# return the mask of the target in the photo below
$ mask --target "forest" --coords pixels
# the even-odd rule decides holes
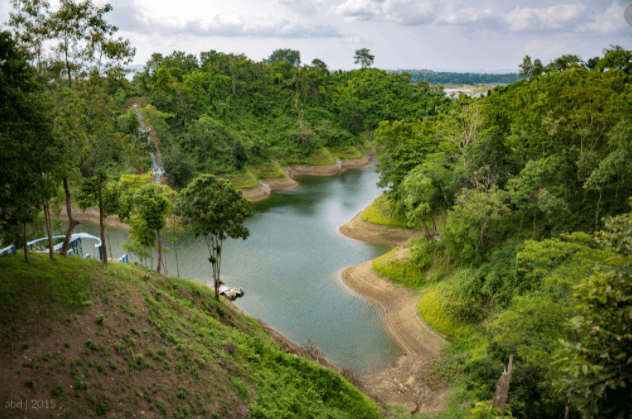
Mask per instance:
[[[387,72],[391,74],[398,74],[405,75],[409,79],[411,83],[426,82],[432,85],[437,85],[456,84],[460,85],[465,84],[469,85],[476,84],[510,84],[518,81],[519,77],[518,73],[498,74],[477,73],[437,72],[430,70],[388,70]]]
[[[186,194],[214,174],[230,181],[235,188],[256,187],[258,178],[281,177],[286,164],[327,164],[339,159],[359,157],[372,147],[378,156],[378,168],[391,215],[424,232],[424,238],[410,243],[410,259],[388,269],[406,273],[389,277],[423,293],[418,312],[430,325],[453,340],[449,350],[457,360],[470,403],[477,406],[470,417],[484,417],[499,375],[511,354],[515,360],[509,400],[515,418],[626,418],[632,413],[632,213],[632,52],[615,45],[604,49],[603,55],[584,63],[575,56],[566,55],[546,66],[525,56],[519,77],[491,90],[487,97],[448,99],[421,73],[392,74],[363,64],[361,69],[331,72],[321,59],[302,65],[299,51],[277,50],[267,59],[256,63],[245,56],[211,50],[198,56],[178,51],[166,56],[156,53],[129,82],[124,69],[136,52],[103,17],[112,7],[63,2],[60,11],[51,12],[44,3],[19,0],[6,32],[0,32],[0,111],[1,186],[0,229],[3,244],[23,246],[28,239],[49,235],[63,206],[69,218],[62,254],[76,225],[72,208],[99,207],[103,239],[103,217],[115,214],[132,225],[132,250],[140,254],[161,244],[160,235],[168,217],[184,212],[185,200],[174,206],[178,190]],[[149,183],[150,150],[160,154],[171,188]],[[156,137],[151,144],[141,137],[135,103]]]
[[[377,267],[384,275],[423,292],[419,305],[419,314],[436,329],[454,338],[453,350],[462,364],[467,389],[482,403],[479,410],[484,412],[510,354],[515,358],[509,398],[514,417],[562,418],[629,417],[631,410],[631,348],[632,284],[630,275],[632,224],[630,209],[632,186],[632,95],[631,74],[632,52],[611,45],[591,69],[575,62],[536,68],[526,56],[522,66],[523,80],[494,90],[482,99],[458,98],[436,118],[413,121],[382,121],[373,133],[382,185],[389,186],[387,197],[392,216],[424,231],[424,239],[410,242],[410,259]]]

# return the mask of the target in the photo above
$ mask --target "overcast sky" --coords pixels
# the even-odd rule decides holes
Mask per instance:
[[[541,59],[545,64],[564,53],[576,54],[585,59],[600,55],[603,48],[612,43],[632,50],[632,26],[626,20],[632,21],[632,0],[484,0],[480,1],[434,0],[135,0],[110,0],[113,11],[105,15],[107,22],[118,26],[120,35],[130,40],[137,50],[134,64],[143,66],[153,52],[168,54],[176,50],[197,54],[213,49],[221,52],[245,53],[251,60],[258,61],[269,56],[275,49],[288,48],[300,50],[303,63],[309,63],[316,57],[326,62],[331,70],[359,68],[353,61],[355,49],[368,48],[375,57],[374,67],[385,69],[423,69],[461,71],[481,71],[516,70],[525,55]],[[0,21],[6,22],[11,8],[8,0],[0,0]],[[104,5],[106,1],[94,0],[97,5]]]

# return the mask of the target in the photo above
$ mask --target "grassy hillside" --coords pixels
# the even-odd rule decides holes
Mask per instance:
[[[47,255],[33,254],[30,266],[19,255],[0,257],[0,373],[4,380],[0,390],[0,418],[23,417],[28,403],[28,417],[54,417],[79,418],[100,416],[122,418],[127,417],[284,418],[288,417],[373,418],[383,417],[378,406],[338,374],[300,355],[286,352],[265,333],[261,325],[224,302],[215,302],[212,289],[194,281],[159,276],[142,267],[126,264],[103,264],[73,257],[49,260]]]

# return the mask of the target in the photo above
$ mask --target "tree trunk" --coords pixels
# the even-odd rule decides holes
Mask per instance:
[[[520,223],[520,228],[519,226],[520,231],[522,230],[524,218],[525,218],[525,214],[523,211]]]
[[[437,231],[436,226],[435,218],[433,217],[431,217],[432,225],[433,230],[432,228],[433,237],[436,232]]]
[[[426,220],[422,218],[421,223],[422,227],[425,233],[425,234],[431,244],[433,238],[430,233],[428,229]]]
[[[108,246],[110,254],[110,258],[113,259],[112,254],[110,241],[109,237],[109,233],[107,229],[107,225],[106,224],[105,228],[108,244]]]
[[[512,373],[513,355],[510,355],[509,362],[507,370],[502,374],[497,385],[496,391],[493,397],[493,407],[498,408],[502,411],[504,416],[507,401],[510,382]]]
[[[603,187],[599,189],[599,200],[597,206],[596,212],[595,229],[597,229],[598,225],[600,205],[600,203],[602,199],[602,195]]]
[[[27,243],[27,227],[26,223],[22,223],[23,243],[24,241],[23,248],[24,246],[25,262],[28,264],[30,262],[29,257],[29,251]]]
[[[105,265],[108,262],[107,249],[105,249],[106,238],[105,237],[105,221],[103,216],[104,212],[102,196],[102,180],[98,177],[97,184],[98,191],[99,197],[99,221],[101,244],[101,248],[102,260]]]
[[[54,254],[52,234],[51,217],[51,215],[49,211],[50,207],[48,201],[45,201],[44,206],[44,211],[46,226],[48,240],[49,250],[49,255],[51,260],[55,259],[54,258]]]
[[[534,208],[534,211],[533,215],[534,213],[533,222],[533,231],[535,234],[536,224],[537,208],[538,207]]]
[[[66,207],[69,225],[66,231],[65,237],[60,252],[62,256],[66,256],[68,249],[71,236],[75,228],[80,222],[74,219],[72,215],[72,199],[67,177],[62,180],[65,194]]]
[[[157,234],[158,249],[156,274],[161,272],[162,258],[162,249],[161,234],[160,230],[156,230]]]
[[[484,221],[481,225],[480,243],[481,247],[484,243],[483,242],[484,235],[484,232],[486,225],[487,220],[484,220]]]
[[[175,240],[173,241],[175,254],[176,261],[177,275],[179,279],[179,264],[177,252],[177,248]]]

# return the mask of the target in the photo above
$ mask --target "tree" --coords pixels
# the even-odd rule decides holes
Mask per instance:
[[[412,171],[403,181],[401,185],[404,205],[408,225],[412,227],[421,227],[425,233],[429,242],[433,241],[433,235],[428,231],[427,220],[431,215],[433,209],[431,201],[435,193],[431,179],[425,176],[422,170],[418,167]],[[436,224],[433,219],[433,226]]]
[[[317,58],[313,60],[311,64],[316,70],[323,72],[328,72],[328,67],[325,62]]]
[[[572,328],[577,334],[577,341],[561,341],[561,347],[556,355],[565,375],[561,381],[562,390],[582,412],[584,418],[626,418],[632,416],[632,323],[630,319],[632,311],[632,273],[630,261],[632,254],[632,213],[606,220],[605,230],[599,233],[596,239],[605,248],[615,251],[619,254],[597,268],[594,274],[584,278],[574,292],[575,304],[578,315],[571,319]]]
[[[159,185],[155,183],[149,183],[142,188],[138,196],[138,215],[144,222],[148,229],[155,231],[157,236],[157,246],[158,254],[156,272],[160,274],[162,263],[162,242],[161,231],[165,228],[167,221],[173,210],[174,193],[165,185]]]
[[[523,63],[519,66],[521,70],[517,75],[521,78],[529,79],[532,77],[533,65],[530,55],[526,55],[523,60]]]
[[[265,61],[268,65],[274,62],[287,61],[291,63],[294,67],[299,67],[301,63],[300,52],[301,51],[289,49],[276,49]]]
[[[218,179],[211,175],[201,175],[196,178],[181,192],[176,208],[176,214],[182,217],[183,223],[188,224],[195,237],[203,236],[207,245],[209,254],[209,261],[212,266],[216,299],[219,300],[219,295],[221,260],[222,249],[225,241],[228,237],[235,239],[240,238],[245,240],[249,234],[248,228],[244,226],[245,219],[253,215],[250,202],[241,196],[241,192],[234,189],[228,182]]]
[[[34,69],[27,63],[23,52],[19,51],[9,32],[0,32],[0,115],[0,178],[2,182],[0,188],[0,220],[4,229],[17,225],[22,226],[22,238],[26,262],[29,262],[28,249],[26,245],[27,237],[27,224],[33,221],[40,207],[48,208],[47,202],[54,192],[52,180],[59,161],[53,150],[56,144],[52,135],[51,124],[45,113],[46,109],[38,95],[37,85],[34,81]],[[47,228],[50,246],[50,229]],[[46,214],[48,227],[48,212]]]
[[[375,56],[370,54],[370,50],[366,48],[362,48],[355,51],[354,60],[355,64],[361,63],[362,68],[367,68],[371,66],[374,60]]]
[[[554,182],[557,175],[557,168],[559,164],[553,156],[549,158],[529,161],[526,166],[521,172],[519,178],[512,179],[508,182],[513,191],[511,198],[512,202],[525,211],[533,211],[533,230],[535,233],[536,225],[537,210],[541,210],[548,214],[556,212],[564,212],[566,209],[566,203],[556,195],[560,194],[559,185]],[[522,220],[520,226],[522,228]]]
[[[30,0],[15,0],[14,5],[18,10],[9,23],[19,31],[22,21],[18,16],[27,16],[31,25],[30,30],[42,37],[21,37],[24,42],[31,42],[23,48],[31,50],[31,56],[41,55],[42,41],[52,41],[54,58],[49,64],[53,73],[65,74],[68,89],[75,90],[90,75],[94,80],[105,76],[112,81],[124,76],[123,64],[129,63],[135,54],[135,49],[130,46],[129,40],[112,37],[118,29],[104,20],[103,15],[111,11],[112,7],[108,4],[101,8],[97,7],[89,0],[78,2],[74,0],[61,0],[57,11],[51,11],[49,3]],[[66,254],[72,233],[79,223],[72,215],[72,198],[69,180],[78,177],[77,169],[81,154],[86,145],[86,136],[81,126],[83,116],[72,102],[77,99],[69,97],[68,91],[61,87],[62,79],[56,84],[49,80],[44,83],[45,87],[60,86],[53,89],[56,104],[55,111],[55,135],[63,141],[59,153],[65,157],[60,171],[66,199],[66,209],[69,223],[61,251],[62,255]]]

